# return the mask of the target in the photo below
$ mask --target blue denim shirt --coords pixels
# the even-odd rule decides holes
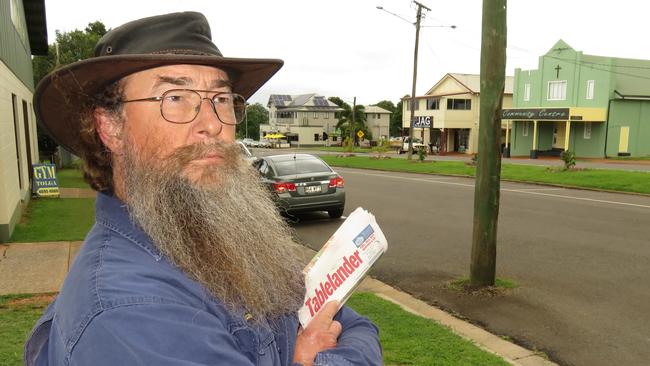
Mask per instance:
[[[298,326],[297,317],[293,315],[281,318],[270,327],[256,326],[246,321],[242,313],[227,312],[220,301],[209,295],[205,289],[171,264],[155,247],[148,236],[132,222],[122,202],[112,196],[98,193],[96,205],[96,222],[81,248],[57,298],[47,309],[36,325],[25,347],[25,362],[27,366],[40,365],[291,365]],[[314,365],[381,365],[382,361],[377,327],[345,306],[335,317],[344,326],[337,348],[318,353]]]

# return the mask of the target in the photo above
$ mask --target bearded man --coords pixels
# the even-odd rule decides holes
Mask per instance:
[[[381,365],[381,353],[376,326],[350,309],[330,302],[305,330],[300,328],[295,315],[305,296],[302,264],[294,252],[290,229],[278,215],[256,172],[244,161],[234,143],[235,125],[244,119],[247,99],[282,66],[282,60],[225,58],[212,42],[207,20],[199,13],[187,12],[140,19],[111,30],[97,44],[94,57],[54,71],[38,85],[34,103],[42,127],[62,145],[83,158],[85,178],[97,192],[96,222],[83,244],[59,294],[36,325],[25,348],[25,365]]]

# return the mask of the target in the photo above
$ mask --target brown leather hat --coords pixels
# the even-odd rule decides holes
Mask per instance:
[[[247,98],[256,91],[282,67],[284,61],[276,59],[249,59],[224,57],[212,40],[210,28],[206,18],[202,14],[194,12],[182,12],[150,17],[129,22],[106,33],[96,46],[94,57],[67,65],[50,73],[41,80],[34,95],[35,112],[40,125],[61,145],[74,153],[78,153],[79,145],[79,117],[89,97],[101,92],[104,87],[132,73],[161,66],[177,64],[191,64],[212,66],[222,69],[228,73],[233,83],[233,90]]]

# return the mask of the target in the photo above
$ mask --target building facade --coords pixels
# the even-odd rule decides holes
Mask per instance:
[[[410,96],[403,97],[402,125],[405,132],[414,125],[414,136],[421,138],[423,142],[436,147],[439,152],[456,152],[470,154],[477,153],[480,98],[480,75],[448,73],[439,81],[423,96],[415,96],[415,121],[410,121]],[[512,104],[513,77],[506,77],[503,104],[503,108],[510,108]],[[508,125],[503,122],[502,127],[504,140],[507,133]]]
[[[326,98],[315,94],[287,95],[274,94],[270,96],[267,105],[269,109],[269,124],[260,125],[260,139],[268,134],[279,133],[285,136],[287,141],[292,145],[313,146],[327,145],[335,131],[338,120],[334,114],[343,110]]]
[[[0,0],[0,243],[9,240],[14,228],[31,196],[32,163],[37,163],[39,158],[36,124],[32,104],[34,89],[31,54],[47,54],[47,39],[44,1],[14,0]]]
[[[537,70],[515,70],[513,109],[504,109],[502,118],[512,125],[512,134],[508,142],[512,156],[526,156],[559,155],[563,151],[572,151],[579,157],[650,156],[650,61],[586,55],[560,40],[545,55],[540,56]]]
[[[380,141],[381,140],[388,140],[389,136],[390,116],[391,112],[375,105],[365,106],[366,123],[368,130],[371,134],[372,140]]]

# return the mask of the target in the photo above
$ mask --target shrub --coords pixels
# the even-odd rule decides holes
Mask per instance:
[[[570,151],[563,151],[561,155],[561,159],[563,160],[564,164],[564,170],[570,170],[575,167],[576,163],[576,157],[574,152]]]

